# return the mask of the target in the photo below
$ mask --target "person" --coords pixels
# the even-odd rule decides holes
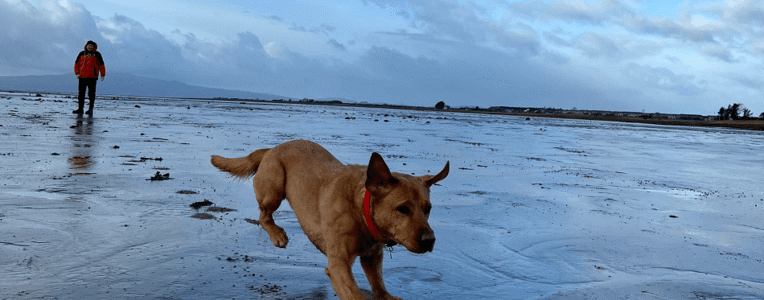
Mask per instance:
[[[89,100],[89,110],[84,113],[92,115],[93,111],[96,91],[96,85],[99,73],[103,82],[105,76],[105,66],[101,55],[97,50],[97,44],[92,41],[87,41],[83,51],[80,52],[75,61],[74,68],[74,73],[79,80],[78,109],[72,112],[76,114],[83,114],[85,98],[85,92],[87,88]]]

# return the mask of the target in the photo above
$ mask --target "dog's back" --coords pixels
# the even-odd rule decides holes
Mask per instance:
[[[319,145],[313,142],[305,140],[295,140],[277,146],[271,149],[260,149],[253,152],[246,157],[234,158],[226,158],[216,155],[212,155],[211,162],[214,166],[221,170],[240,178],[248,178],[254,176],[262,166],[263,172],[291,173],[317,175],[322,175],[344,165],[331,154],[331,153]],[[294,172],[290,172],[291,169],[299,169]]]

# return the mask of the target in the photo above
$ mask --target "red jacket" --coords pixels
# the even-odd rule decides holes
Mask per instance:
[[[105,66],[101,55],[97,50],[97,44],[93,43],[94,47],[93,51],[87,51],[87,43],[85,46],[85,50],[79,53],[75,61],[74,68],[74,73],[80,77],[78,78],[97,78],[99,73],[103,76],[105,76]]]

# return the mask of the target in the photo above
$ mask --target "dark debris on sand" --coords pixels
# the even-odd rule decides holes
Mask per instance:
[[[237,211],[236,209],[232,209],[223,207],[210,207],[205,211],[210,212],[219,212],[223,213],[228,212]]]
[[[161,174],[158,170],[157,172],[154,176],[146,180],[155,181],[160,181],[167,180],[171,179],[169,173],[163,174]]]
[[[190,217],[194,218],[206,220],[212,220],[216,219],[213,215],[206,213],[197,213],[193,215]]]
[[[192,203],[190,206],[192,208],[197,210],[202,207],[207,206],[213,205],[214,204],[210,201],[206,199],[204,199],[204,201]]]

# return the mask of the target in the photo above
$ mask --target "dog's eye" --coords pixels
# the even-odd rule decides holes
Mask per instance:
[[[423,211],[425,215],[428,215],[430,212],[432,207],[429,203],[424,209],[424,211]]]
[[[411,211],[409,207],[407,206],[400,206],[396,208],[397,211],[405,215],[408,215]]]

